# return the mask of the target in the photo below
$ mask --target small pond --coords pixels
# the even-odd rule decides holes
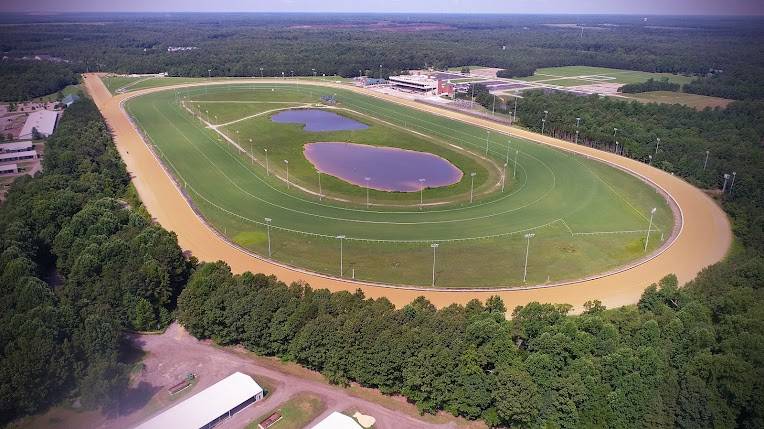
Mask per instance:
[[[359,186],[385,191],[413,192],[428,187],[432,188],[450,185],[459,182],[462,177],[462,172],[447,160],[434,154],[389,147],[382,147],[340,142],[318,142],[305,145],[304,150],[305,157],[320,171]],[[426,179],[422,183],[419,179]]]
[[[304,124],[304,131],[312,132],[331,131],[346,131],[368,129],[367,125],[327,110],[319,109],[290,109],[274,114],[271,118],[272,121],[278,123],[293,123]]]

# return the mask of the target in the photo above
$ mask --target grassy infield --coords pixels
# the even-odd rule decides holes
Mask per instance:
[[[658,207],[654,225],[668,236],[672,223],[670,209],[657,193],[632,176],[601,164],[519,139],[490,133],[490,162],[485,159],[486,130],[337,89],[338,108],[351,109],[344,114],[371,125],[367,131],[306,134],[299,125],[273,124],[268,113],[221,128],[254,155],[257,162],[231,148],[180,106],[173,90],[131,99],[126,106],[209,222],[242,246],[267,256],[266,217],[274,219],[271,231],[273,259],[335,276],[339,272],[339,235],[344,234],[344,276],[358,279],[428,286],[431,281],[432,256],[431,241],[442,241],[437,251],[437,285],[444,287],[466,286],[521,285],[526,244],[522,234],[533,228],[528,274],[528,284],[576,278],[610,269],[642,256],[644,233],[574,235],[570,232],[646,230],[649,208]],[[291,182],[311,190],[317,190],[317,175],[302,154],[302,144],[312,141],[350,141],[360,143],[395,146],[435,153],[450,160],[465,172],[476,171],[475,204],[469,205],[469,176],[453,186],[425,191],[425,203],[448,200],[452,203],[419,211],[419,194],[370,191],[371,201],[400,207],[364,206],[366,190],[324,175],[322,181],[324,193],[352,202],[320,201],[316,196],[288,187],[274,175],[283,176],[284,158],[289,160]],[[330,90],[304,85],[299,86],[247,85],[186,89],[179,94],[219,123],[273,109],[315,103]],[[494,187],[501,179],[497,165],[503,165],[508,147],[511,151],[508,187],[503,194]],[[520,151],[516,180],[511,179],[515,148]],[[271,175],[265,175],[264,149],[268,147]],[[661,231],[652,234],[649,249],[658,247]],[[295,104],[272,104],[276,101]]]

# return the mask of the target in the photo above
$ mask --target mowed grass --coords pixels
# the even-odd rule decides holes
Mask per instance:
[[[243,147],[251,137],[255,160],[219,140],[219,136],[180,106],[172,90],[130,99],[125,106],[199,210],[214,227],[248,250],[268,257],[268,229],[264,218],[271,218],[271,257],[279,262],[331,275],[378,282],[427,286],[432,284],[433,250],[429,244],[439,242],[435,257],[436,287],[521,286],[527,241],[523,235],[532,231],[527,284],[537,284],[574,279],[609,270],[642,256],[650,208],[657,207],[648,252],[661,245],[661,234],[667,239],[674,220],[664,199],[653,189],[634,177],[603,164],[541,145],[422,112],[344,90],[308,86],[252,84],[183,89],[179,95],[192,100],[203,95],[206,101],[245,100],[265,102],[277,97],[284,102],[318,102],[321,95],[336,91],[340,113],[372,125],[368,130],[339,133],[306,133],[297,125],[271,123],[268,114],[236,123]],[[472,205],[465,200],[466,178],[449,190],[426,190],[425,201],[454,200],[448,204],[418,210],[419,193],[401,193],[393,198],[383,192],[371,191],[371,201],[383,201],[386,197],[397,206],[366,206],[356,198],[365,195],[364,189],[341,182],[323,182],[338,193],[355,199],[351,204],[325,200],[295,187],[276,177],[284,172],[282,155],[290,158],[290,175],[307,190],[318,190],[306,160],[300,158],[302,142],[319,138],[324,141],[347,140],[419,149],[439,154],[463,169],[468,162],[504,165],[509,148],[509,185],[503,194],[487,171]],[[266,144],[272,145],[271,174],[267,175],[262,155]],[[515,153],[519,153],[517,173],[512,172]],[[487,138],[489,143],[489,159],[483,159]],[[340,245],[344,251],[340,273]]]
[[[651,78],[658,80],[664,78],[668,78],[670,82],[681,84],[688,83],[694,79],[693,77],[670,74],[671,73],[655,73],[639,71],[607,68],[601,67],[577,66],[567,66],[563,67],[539,68],[533,76],[519,79],[530,82],[558,78],[595,77],[599,76],[613,79],[602,79],[601,82],[617,83],[621,84],[636,83],[643,82]]]
[[[324,411],[326,410],[326,406],[322,399],[316,394],[306,392],[302,392],[294,396],[287,401],[283,403],[277,408],[273,409],[254,420],[245,427],[248,429],[257,429],[259,423],[267,418],[272,414],[276,412],[281,413],[282,417],[278,422],[274,424],[271,428],[276,429],[300,429],[304,428]]]
[[[702,110],[706,108],[726,108],[733,100],[715,97],[677,92],[665,91],[655,91],[636,94],[626,94],[627,98],[646,103],[677,104],[684,105],[698,110]]]

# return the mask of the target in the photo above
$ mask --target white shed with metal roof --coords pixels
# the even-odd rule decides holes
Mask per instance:
[[[204,390],[178,404],[136,427],[136,429],[161,429],[176,428],[191,429],[210,428],[251,404],[263,398],[264,390],[251,377],[240,372],[236,372]]]

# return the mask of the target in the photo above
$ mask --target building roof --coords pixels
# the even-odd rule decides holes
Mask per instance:
[[[389,80],[394,83],[416,86],[417,87],[428,87],[435,88],[437,85],[437,80],[431,78],[425,75],[402,75],[398,76],[390,76]]]
[[[20,137],[27,138],[32,136],[32,129],[36,128],[39,133],[46,136],[52,134],[55,128],[59,112],[47,110],[38,110],[30,113],[19,135]]]
[[[68,95],[62,99],[62,103],[66,104],[67,106],[72,104],[80,99],[80,97],[75,94],[72,94]]]
[[[2,164],[4,165],[0,165],[0,171],[7,171],[12,170],[13,172],[17,172],[18,170],[18,165],[16,164]]]
[[[0,153],[0,161],[8,159],[15,159],[27,157],[37,158],[37,152],[34,150],[28,150],[26,151],[14,152],[4,153]]]
[[[31,140],[27,140],[29,141],[25,141],[6,143],[0,143],[0,152],[11,151],[28,150],[32,148],[33,144]]]
[[[331,414],[312,427],[312,429],[364,429],[352,418],[338,412],[332,412]]]
[[[200,428],[252,397],[264,391],[250,376],[239,372],[235,372],[222,380],[136,427],[135,429]]]

